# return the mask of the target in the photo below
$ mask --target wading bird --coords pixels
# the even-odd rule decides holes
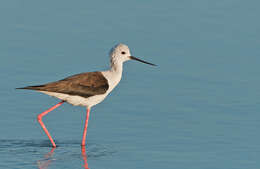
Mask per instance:
[[[127,45],[123,44],[119,44],[111,49],[110,54],[110,62],[111,66],[109,70],[105,71],[100,71],[83,73],[74,75],[61,80],[41,85],[18,88],[16,89],[24,89],[35,90],[43,93],[57,98],[61,100],[59,103],[47,110],[38,115],[37,119],[40,124],[47,135],[51,142],[53,147],[56,147],[56,145],[47,129],[42,121],[42,117],[49,113],[51,111],[58,107],[65,102],[69,103],[76,106],[84,106],[87,108],[87,112],[84,129],[81,146],[85,146],[87,130],[89,115],[91,107],[99,103],[104,100],[109,93],[115,88],[120,81],[122,76],[123,66],[123,62],[130,60],[135,60],[147,64],[155,66],[157,65],[142,60],[130,55],[130,51]]]

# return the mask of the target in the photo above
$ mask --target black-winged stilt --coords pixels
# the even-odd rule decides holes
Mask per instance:
[[[49,113],[51,111],[58,107],[65,102],[69,103],[76,106],[84,106],[87,108],[87,112],[84,129],[82,141],[81,145],[85,146],[87,130],[90,108],[104,100],[109,93],[115,88],[120,81],[122,76],[123,66],[123,62],[130,60],[134,60],[142,62],[151,65],[156,66],[156,65],[142,60],[130,55],[130,51],[127,45],[123,44],[119,44],[111,49],[110,54],[110,59],[111,67],[109,70],[105,71],[90,72],[74,75],[58,81],[36,86],[30,86],[16,89],[26,89],[35,90],[57,98],[63,100],[54,106],[38,115],[38,121],[49,138],[54,148],[56,145],[44,124],[42,121],[42,117]]]

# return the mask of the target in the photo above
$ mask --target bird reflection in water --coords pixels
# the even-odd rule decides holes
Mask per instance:
[[[37,161],[37,165],[39,169],[48,169],[48,167],[54,159],[52,157],[54,153],[54,150],[57,148],[52,148],[50,152],[49,152],[44,156],[44,160],[41,160]],[[81,155],[83,160],[84,166],[83,164],[84,169],[91,169],[88,167],[87,156],[86,152],[86,148],[87,147],[83,146],[81,148]]]
[[[87,160],[86,148],[87,147],[83,146],[81,148],[81,154],[83,159],[84,165],[84,169],[89,169],[88,165]]]
[[[51,157],[53,156],[54,152],[54,150],[57,148],[52,148],[51,151],[46,154],[45,153],[44,160],[39,160],[37,161],[37,165],[39,169],[47,169],[50,164],[53,160]]]

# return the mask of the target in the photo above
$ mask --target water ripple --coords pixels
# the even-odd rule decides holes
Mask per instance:
[[[34,153],[41,152],[43,147],[47,147],[51,148],[51,145],[49,140],[32,140],[12,139],[1,139],[0,142],[0,152],[9,152],[9,153],[13,152],[17,154],[28,152],[32,152]],[[116,152],[114,148],[113,148],[109,145],[102,145],[89,142],[86,148],[86,152],[89,158],[97,158],[106,156],[110,156]],[[64,140],[66,141],[56,141],[57,145],[57,150],[62,151],[66,151],[68,154],[68,151],[73,151],[70,153],[75,154],[79,154],[77,150],[80,150],[80,141],[68,140]]]
[[[52,166],[58,165],[62,166],[65,162],[72,161],[76,164],[81,166],[80,168],[88,169],[88,159],[95,159],[108,158],[112,156],[116,152],[114,148],[109,145],[105,145],[97,144],[89,142],[87,147],[80,147],[80,141],[69,140],[57,141],[58,148],[51,148],[50,140],[33,140],[11,139],[0,139],[0,164],[4,164],[3,168],[37,168],[46,169]]]

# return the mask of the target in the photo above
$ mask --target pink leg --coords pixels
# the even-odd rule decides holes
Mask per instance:
[[[42,117],[46,115],[51,111],[58,107],[65,102],[63,101],[60,102],[54,106],[38,115],[37,119],[43,129],[47,135],[51,142],[54,148],[55,146],[56,148],[56,145],[51,136],[46,127],[42,121]]]
[[[82,141],[81,145],[84,146],[85,146],[86,138],[88,123],[88,122],[90,110],[91,109],[87,108],[87,113],[85,123],[83,135]]]

